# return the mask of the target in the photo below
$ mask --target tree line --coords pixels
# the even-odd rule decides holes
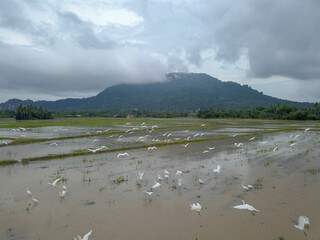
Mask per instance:
[[[18,120],[23,120],[42,119],[53,119],[54,117],[52,112],[50,112],[42,107],[37,108],[37,107],[30,104],[26,106],[23,106],[21,103],[17,108],[15,114],[15,119]]]
[[[243,110],[227,110],[217,109],[199,110],[197,116],[200,118],[206,119],[209,118],[236,118],[259,119],[263,119],[286,120],[320,120],[320,108],[318,103],[316,103],[313,108],[305,109],[297,109],[296,107],[287,105],[276,105],[268,107],[258,107],[253,109]]]
[[[258,107],[253,109],[243,110],[232,110],[216,109],[200,110],[195,112],[189,111],[161,111],[139,110],[116,110],[94,111],[75,111],[69,112],[59,111],[51,112],[44,108],[31,105],[24,106],[21,104],[17,107],[16,111],[8,110],[0,111],[0,118],[10,118],[15,117],[16,120],[45,119],[52,119],[56,117],[60,118],[65,117],[115,117],[121,118],[132,117],[138,118],[142,117],[153,118],[168,118],[189,117],[191,116],[205,119],[210,118],[234,118],[257,119],[293,120],[320,120],[320,107],[318,103],[315,103],[313,108],[304,109],[306,108],[299,109],[293,106],[285,105],[275,105],[268,107]]]

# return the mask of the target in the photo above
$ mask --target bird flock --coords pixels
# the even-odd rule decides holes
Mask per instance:
[[[143,193],[144,193],[151,198],[156,189],[161,188],[161,181],[171,178],[168,170],[164,169],[162,174],[157,174],[155,183],[148,188],[144,189]],[[140,128],[136,127],[131,128],[125,131],[125,133],[130,134],[135,131],[145,129],[150,134],[160,126],[156,125],[150,127],[145,124],[147,123],[142,123]],[[247,210],[251,212],[261,212],[243,200],[241,205],[232,206],[234,209]],[[293,226],[303,231],[305,226],[311,224],[308,218],[304,216],[300,216],[298,220],[298,224]],[[289,136],[289,145],[292,149],[296,145],[301,134]],[[184,172],[180,170],[176,170],[175,174],[178,187],[181,188],[182,184],[182,179]],[[196,211],[199,215],[202,208],[201,204],[197,202],[198,203],[190,203],[189,205],[192,211]],[[171,141],[179,141],[181,138],[168,139],[174,134],[167,132],[161,135],[165,137],[164,142]],[[63,185],[58,193],[61,198],[65,198],[68,193],[67,187]],[[100,146],[97,148],[87,148],[88,151],[95,153],[109,148],[105,146]],[[27,194],[32,200],[35,205],[39,204],[39,200],[34,197],[28,187],[26,189]],[[82,237],[78,235],[74,240],[88,240],[93,230],[91,230]],[[191,138],[202,137],[205,133],[196,133],[184,139],[185,141],[189,141]],[[138,171],[136,174],[138,181],[143,181],[145,172]],[[245,185],[241,183],[243,190],[248,191],[255,189],[251,184]],[[117,159],[128,157],[130,156],[128,152],[117,153]],[[221,173],[221,166],[217,165],[211,172],[216,175]],[[48,184],[57,189],[57,185],[62,179],[58,178]],[[207,146],[203,153],[209,153],[215,150],[214,146]],[[148,135],[138,137],[137,142],[141,142],[146,141],[146,138],[150,136]],[[234,143],[234,147],[240,148],[244,146],[244,143]],[[158,150],[156,146],[152,146],[147,148],[148,151]],[[55,142],[49,144],[49,148],[60,146]],[[190,147],[190,142],[187,142],[188,143],[180,145],[184,148]],[[27,129],[21,128],[14,129],[10,131],[24,131]],[[204,181],[198,177],[198,183],[203,185]],[[233,139],[240,135],[238,132],[232,135]],[[278,145],[271,150],[274,152],[279,150]],[[158,142],[162,140],[153,138],[151,142]],[[103,131],[96,131],[96,133],[101,133],[109,131],[110,129]],[[263,145],[267,144],[268,141],[258,142]],[[251,137],[248,141],[252,141],[257,137]],[[303,131],[306,133],[311,129],[307,128]],[[184,133],[189,133],[191,130],[185,130]],[[100,140],[94,139],[91,144]],[[124,135],[120,135],[117,139],[121,139]],[[0,144],[7,144],[3,140]],[[200,126],[203,127],[207,125],[203,124]],[[131,125],[128,122],[126,126]]]

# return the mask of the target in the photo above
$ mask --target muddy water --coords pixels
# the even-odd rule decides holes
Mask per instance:
[[[117,153],[74,158],[0,168],[0,239],[72,239],[93,229],[90,239],[226,239],[276,239],[281,236],[287,239],[320,239],[320,173],[312,174],[306,170],[320,168],[319,153],[319,134],[312,132],[305,134],[298,132],[263,135],[252,141],[241,137],[233,138],[227,141],[219,141],[192,143],[186,148],[179,145],[165,147],[150,151],[144,149],[129,151],[130,157],[117,158]],[[164,168],[170,172],[170,179],[161,181],[162,187],[155,190],[151,198],[143,193],[146,188],[148,192],[159,174],[163,174]],[[294,225],[301,214],[310,218],[310,228],[303,231],[296,229]],[[261,211],[253,215],[248,211],[231,208],[240,204],[242,199]],[[47,184],[55,179],[59,175],[68,181],[57,183],[57,189]],[[199,202],[203,208],[199,214],[191,210],[189,204]],[[257,189],[247,192],[242,189],[241,182],[245,184],[257,184]],[[40,202],[35,206],[26,193],[26,186]],[[178,188],[176,170],[183,170],[182,187]],[[290,134],[300,134],[294,147],[289,146]],[[144,178],[141,182],[141,186],[137,185],[136,171],[145,171]],[[68,195],[62,200],[58,194],[62,189],[62,184],[68,188]],[[128,180],[120,184],[113,184],[112,181],[121,176]],[[215,174],[211,170],[221,164],[221,174]],[[206,154],[202,152],[213,145],[215,149]],[[205,182],[203,186],[196,181],[199,177]],[[243,146],[239,148],[233,144],[242,142]],[[279,149],[272,151],[276,145]]]

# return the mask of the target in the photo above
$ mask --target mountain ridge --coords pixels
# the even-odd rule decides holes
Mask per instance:
[[[84,98],[69,98],[52,101],[39,100],[39,101],[12,99],[0,104],[0,110],[10,109],[14,111],[21,102],[23,105],[32,104],[39,107],[41,106],[50,110],[58,110],[67,111],[119,109],[119,110],[138,109],[159,111],[166,110],[170,111],[183,110],[190,110],[216,108],[221,109],[232,109],[236,110],[247,109],[258,107],[265,107],[277,104],[285,104],[301,108],[308,108],[313,106],[313,103],[303,102],[298,102],[280,99],[263,94],[263,93],[253,89],[247,85],[243,85],[233,82],[223,82],[220,80],[203,73],[170,73],[166,75],[166,81],[162,82],[142,84],[121,84],[112,86],[105,89],[95,96]]]

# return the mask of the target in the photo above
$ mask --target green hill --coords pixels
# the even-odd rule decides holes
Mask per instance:
[[[0,110],[9,109],[15,109],[20,103],[27,104],[31,103],[37,106],[41,106],[50,110],[94,110],[117,109],[125,110],[129,109],[160,110],[190,110],[216,108],[219,109],[232,109],[236,110],[245,109],[249,109],[257,107],[265,107],[277,104],[285,104],[301,108],[303,107],[308,108],[314,105],[310,103],[303,103],[284,100],[265,95],[261,92],[257,91],[246,85],[242,85],[232,82],[223,82],[206,74],[196,73],[170,73],[166,75],[166,81],[157,83],[139,84],[122,84],[109,87],[94,97],[78,99],[65,99],[54,101],[32,101],[28,100],[24,101],[16,99],[9,100],[5,103],[0,104]]]

